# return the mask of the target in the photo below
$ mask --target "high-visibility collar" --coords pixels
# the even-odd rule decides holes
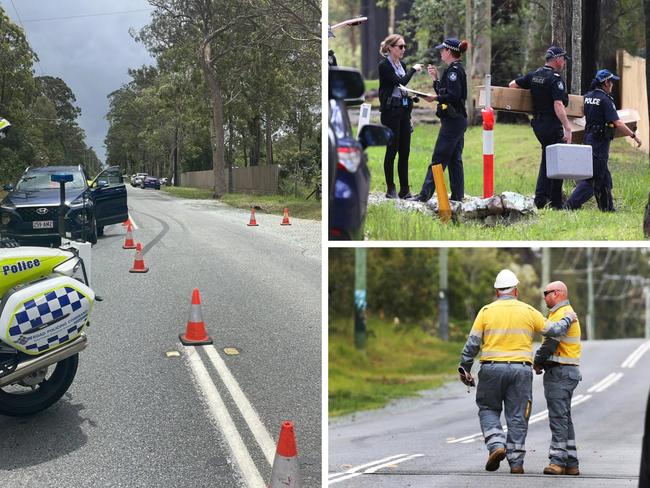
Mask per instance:
[[[570,305],[570,304],[569,300],[565,300],[558,303],[549,310],[551,313],[557,310],[562,307]]]

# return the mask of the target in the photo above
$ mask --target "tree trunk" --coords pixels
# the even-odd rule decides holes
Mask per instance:
[[[648,59],[648,53],[650,53],[650,0],[644,0],[645,22],[645,35],[646,57],[645,67],[646,69],[646,87],[647,99],[649,102],[647,105],[649,118],[650,118],[650,63]]]
[[[266,159],[267,165],[272,165],[273,163],[272,135],[271,118],[269,114],[267,114],[266,121]]]
[[[583,3],[583,37],[582,42],[583,48],[582,71],[582,75],[581,79],[582,83],[580,95],[584,93],[588,90],[589,85],[597,70],[597,62],[599,55],[599,37],[601,13],[601,0],[593,0]]]
[[[472,55],[470,81],[468,89],[470,95],[473,91],[469,91],[474,85],[484,84],[486,74],[491,73],[492,46],[491,37],[492,0],[479,0],[475,2],[475,12],[474,17],[476,20],[474,26],[474,33],[475,45],[472,49]],[[468,116],[472,113],[468,111]]]
[[[566,45],[566,34],[565,15],[566,11],[565,0],[551,0],[551,44],[564,48]]]
[[[225,164],[224,151],[225,143],[223,121],[224,121],[223,106],[223,97],[221,88],[212,65],[211,50],[210,41],[212,36],[208,36],[203,40],[199,54],[199,59],[207,84],[212,105],[212,126],[211,141],[214,177],[215,181],[214,186],[214,198],[219,199],[226,193],[227,189],[225,177]]]
[[[571,64],[571,93],[577,94],[581,94],[582,82],[581,84],[582,62],[582,0],[573,0],[572,21]]]

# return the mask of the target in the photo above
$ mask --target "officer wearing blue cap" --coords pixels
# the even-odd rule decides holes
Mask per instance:
[[[508,87],[530,89],[533,100],[534,117],[531,123],[535,134],[542,147],[542,155],[535,192],[534,202],[537,208],[543,208],[550,202],[551,207],[555,209],[561,209],[563,205],[562,200],[562,180],[547,178],[546,167],[546,146],[562,142],[571,143],[571,130],[565,108],[568,104],[568,96],[565,82],[559,72],[563,69],[568,55],[561,47],[551,46],[545,54],[546,64],[535,70],[510,82]]]
[[[431,166],[442,163],[443,169],[449,167],[449,175],[451,190],[451,200],[462,201],[464,197],[464,175],[462,159],[462,153],[464,145],[464,134],[467,127],[467,115],[465,107],[465,102],[467,98],[467,77],[459,57],[468,49],[468,41],[451,38],[436,46],[441,52],[441,58],[448,66],[439,81],[437,69],[433,65],[428,65],[428,71],[433,81],[433,85],[436,95],[424,99],[430,102],[438,101],[436,115],[440,118],[441,126],[432,157],[432,163],[428,166],[421,192],[413,198],[418,201],[428,201],[433,195],[435,188]]]
[[[585,144],[592,145],[593,165],[593,177],[579,182],[564,206],[568,209],[578,209],[594,195],[598,206],[601,211],[614,211],[614,206],[612,194],[612,178],[607,165],[608,161],[610,140],[614,137],[615,130],[619,129],[634,139],[638,146],[642,145],[640,139],[619,119],[614,102],[611,96],[614,81],[621,79],[606,68],[598,71],[590,86],[590,91],[584,97],[584,110],[586,122],[585,133]]]

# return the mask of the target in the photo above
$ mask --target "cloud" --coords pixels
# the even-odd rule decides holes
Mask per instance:
[[[58,0],[54,2],[45,2],[41,0],[13,0],[0,0],[0,4],[13,22],[19,23],[14,4],[25,28],[28,40],[40,59],[40,66],[34,66],[37,75],[45,74],[62,78],[71,88],[75,94],[78,106],[83,110],[79,125],[86,131],[86,143],[93,147],[101,160],[105,159],[104,139],[109,126],[105,118],[108,109],[107,95],[129,80],[127,69],[155,63],[142,44],[136,43],[129,34],[130,27],[139,30],[150,21],[150,11],[137,11],[151,8],[146,0],[99,0],[91,2],[80,0]],[[126,12],[112,15],[84,16],[112,12]]]

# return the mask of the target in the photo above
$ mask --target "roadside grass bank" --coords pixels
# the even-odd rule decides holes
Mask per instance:
[[[577,212],[542,210],[536,216],[508,225],[489,227],[472,223],[455,223],[443,224],[435,217],[430,217],[414,212],[397,211],[391,203],[370,206],[366,223],[366,237],[375,240],[643,240],[642,220],[650,186],[650,167],[647,155],[636,150],[621,138],[612,141],[609,163],[614,185],[613,191],[617,212],[607,214],[599,211],[593,198]],[[494,129],[495,149],[494,190],[497,194],[507,190],[533,197],[539,165],[541,149],[530,127],[525,125],[497,124]],[[412,193],[419,192],[428,166],[440,125],[421,124],[416,126],[412,138],[409,165],[409,181]],[[466,133],[463,157],[466,195],[483,196],[482,127],[469,127]],[[371,147],[368,151],[371,176],[371,191],[386,192],[383,169],[384,147]],[[573,181],[565,181],[563,187],[567,197],[575,186]],[[448,192],[450,187],[447,170],[445,176]]]
[[[254,206],[264,213],[279,215],[283,215],[285,207],[289,209],[289,216],[299,218],[315,220],[321,220],[321,201],[312,197],[308,201],[300,197],[296,197],[288,195],[263,195],[244,193],[230,193],[223,196],[221,201],[236,208],[249,209]],[[180,198],[197,199],[212,199],[213,191],[210,189],[166,186],[160,188],[165,192]]]
[[[455,378],[456,370],[463,344],[456,342],[443,342],[427,333],[419,327],[408,327],[373,318],[367,320],[367,339],[365,352],[355,349],[352,320],[336,319],[330,322],[328,348],[328,381],[329,415],[333,417],[363,410],[381,408],[394,399],[417,395],[418,391],[437,387]]]

